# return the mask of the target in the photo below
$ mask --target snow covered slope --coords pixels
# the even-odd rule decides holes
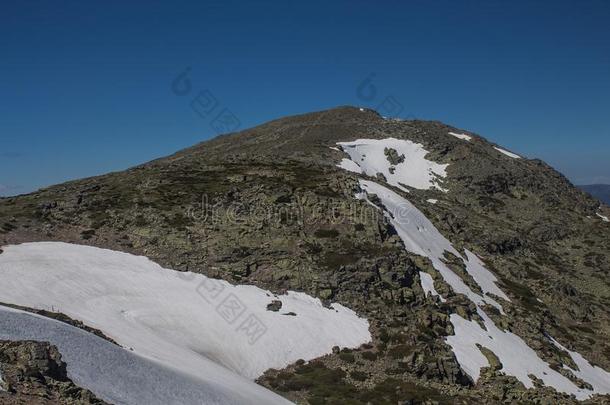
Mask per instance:
[[[409,141],[392,138],[384,139],[359,139],[355,141],[338,143],[350,157],[352,162],[344,158],[338,167],[354,172],[375,176],[379,173],[383,174],[388,183],[408,192],[407,186],[419,189],[429,189],[435,187],[440,188],[437,183],[442,178],[446,176],[447,164],[439,164],[424,158],[429,153],[422,145]],[[395,150],[397,155],[393,158],[388,156],[390,149]]]
[[[429,258],[435,268],[454,291],[465,295],[476,304],[478,313],[483,321],[485,328],[475,321],[469,321],[456,314],[452,314],[450,319],[454,327],[455,335],[447,337],[446,341],[451,346],[462,369],[476,381],[479,377],[481,368],[489,365],[488,360],[476,345],[480,345],[492,351],[502,363],[502,372],[514,376],[528,388],[534,387],[531,374],[558,391],[573,394],[579,399],[585,399],[596,393],[610,393],[610,373],[591,365],[577,353],[569,353],[579,366],[580,372],[577,376],[592,385],[593,389],[580,388],[566,377],[554,370],[545,362],[518,336],[510,332],[499,329],[483,309],[484,303],[494,305],[503,313],[501,305],[487,294],[492,294],[506,300],[510,299],[496,284],[496,278],[475,254],[467,250],[463,256],[451,244],[418,209],[407,200],[393,191],[375,182],[360,179],[360,187],[364,191],[356,196],[374,205],[367,196],[374,193],[383,204],[379,207],[393,225],[408,251]],[[465,284],[463,280],[446,265],[443,260],[444,251],[462,258],[468,272],[478,284],[485,295],[478,294]],[[425,273],[420,273],[421,285],[425,292],[435,295],[440,295],[434,288],[432,277]]]
[[[271,293],[253,286],[236,286],[193,273],[183,273],[163,268],[146,258],[109,250],[57,242],[41,242],[4,247],[4,253],[0,254],[0,301],[25,306],[61,312],[100,330],[123,346],[131,348],[138,354],[194,376],[206,375],[215,363],[252,380],[270,368],[281,368],[300,359],[309,360],[331,352],[333,346],[356,347],[371,340],[368,322],[340,304],[333,304],[331,309],[325,308],[319,300],[302,293],[292,292],[276,297]],[[217,366],[209,377],[219,384],[228,378],[218,371],[223,367]],[[275,298],[284,304],[279,312],[267,311],[266,306]]]
[[[471,290],[458,275],[453,272],[444,262],[444,251],[450,252],[458,257],[463,257],[451,244],[418,209],[407,200],[389,189],[375,182],[364,180],[360,180],[360,187],[367,192],[356,197],[367,199],[367,194],[376,194],[384,204],[385,213],[403,241],[408,251],[431,259],[435,268],[452,287],[455,292],[464,294],[474,302],[481,305],[486,303],[495,306],[502,312],[502,306],[490,296],[478,294]],[[472,275],[476,275],[482,279],[495,281],[495,276],[480,266],[480,261],[473,255],[465,259],[466,270]],[[499,296],[508,299],[499,289],[489,284],[485,286],[495,292],[500,292]]]
[[[483,318],[486,330],[474,321],[469,321],[453,313],[450,318],[455,330],[455,336],[447,336],[447,343],[452,347],[458,361],[464,370],[474,379],[478,379],[480,368],[488,366],[488,361],[475,344],[479,344],[492,351],[498,358],[502,364],[501,371],[508,375],[513,375],[528,388],[534,388],[534,383],[529,376],[533,375],[543,381],[545,385],[553,387],[558,391],[573,394],[579,399],[586,399],[594,393],[608,393],[607,388],[599,386],[593,391],[579,388],[567,378],[553,369],[545,362],[518,336],[510,332],[505,332],[498,328],[482,309],[478,308],[479,315]],[[610,374],[606,373],[606,379],[610,382]],[[592,382],[586,378],[583,378],[586,382]]]
[[[564,368],[570,370],[573,374],[582,379],[590,384],[596,392],[610,392],[610,374],[599,367],[592,365],[578,353],[567,349],[554,339],[550,340],[560,349],[568,353],[576,365],[578,369],[573,369],[565,365]]]
[[[358,164],[351,160],[346,158],[343,158],[341,162],[337,166],[343,169],[356,173],[363,173],[362,169]]]
[[[224,405],[229,404],[289,404],[290,402],[247,379],[229,371],[209,361],[198,377],[191,376],[142,357],[85,331],[64,323],[29,313],[0,306],[0,340],[28,340],[47,341],[58,347],[67,366],[68,375],[76,384],[93,392],[99,397],[114,404],[145,405],[188,404]]]

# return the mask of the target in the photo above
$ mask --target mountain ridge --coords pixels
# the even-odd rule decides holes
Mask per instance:
[[[369,215],[367,202],[355,199],[363,179],[380,182],[409,200],[460,252],[471,251],[483,260],[511,301],[503,303],[505,315],[489,310],[492,321],[522,338],[542,359],[560,369],[570,358],[557,350],[544,334],[548,333],[605,370],[610,370],[609,321],[609,227],[595,214],[608,215],[608,211],[541,160],[509,157],[481,136],[433,121],[408,121],[385,119],[371,110],[343,107],[271,121],[238,133],[225,135],[127,170],[52,186],[24,196],[0,199],[1,245],[50,240],[91,245],[144,255],[175,270],[189,270],[236,283],[253,284],[273,291],[294,290],[343,304],[370,320],[373,341],[369,348],[333,353],[318,360],[312,368],[296,364],[281,372],[269,371],[258,382],[293,400],[301,398],[313,403],[340,403],[341,397],[364,403],[374,394],[392,401],[396,397],[386,389],[395,382],[401,388],[399,398],[418,398],[421,391],[446,402],[451,395],[476,404],[494,397],[517,400],[545,399],[572,404],[570,397],[544,389],[525,390],[517,380],[494,367],[493,353],[485,352],[490,364],[476,383],[464,373],[444,340],[454,332],[450,317],[453,313],[469,319],[478,319],[472,303],[443,280],[428,259],[406,251],[391,222],[382,215]],[[429,161],[448,165],[441,189],[395,188],[379,175],[349,173],[337,167],[348,156],[338,143],[392,138],[422,146]],[[443,260],[473,289],[478,288],[459,257],[449,256]],[[421,272],[432,275],[434,288],[447,299],[446,303],[424,292]],[[463,140],[448,133],[464,134]]]
[[[578,185],[577,187],[581,189],[599,200],[607,205],[610,205],[610,185],[604,184],[591,184],[589,185]]]

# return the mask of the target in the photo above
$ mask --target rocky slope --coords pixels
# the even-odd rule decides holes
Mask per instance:
[[[610,185],[604,184],[594,184],[590,185],[579,185],[578,187],[584,191],[588,193],[602,202],[607,205],[610,205]]]
[[[374,341],[356,350],[341,349],[310,363],[299,362],[283,370],[269,370],[258,382],[291,399],[303,403],[393,403],[410,400],[454,403],[533,402],[572,403],[576,399],[543,386],[528,390],[515,377],[504,374],[496,356],[483,346],[481,351],[489,363],[476,382],[462,369],[446,339],[454,334],[452,314],[476,320],[477,307],[464,294],[458,294],[439,276],[430,260],[407,250],[396,229],[379,209],[382,205],[355,198],[362,190],[359,179],[374,180],[409,200],[460,253],[467,249],[481,258],[509,300],[501,300],[504,314],[491,308],[485,310],[499,328],[516,334],[556,371],[573,364],[569,355],[552,344],[548,336],[606,370],[610,370],[610,225],[601,218],[610,216],[610,210],[578,189],[542,161],[509,156],[478,135],[435,122],[387,120],[370,110],[347,107],[280,119],[239,133],[226,135],[126,171],[61,184],[27,195],[0,199],[0,245],[52,240],[91,245],[144,255],[165,266],[281,292],[291,289],[343,304],[369,320]],[[446,166],[446,177],[438,179],[438,187],[420,189],[392,184],[388,176],[360,175],[337,167],[348,155],[337,144],[361,139],[387,139],[410,140],[427,150],[426,160]],[[446,255],[445,263],[475,291],[478,287],[465,270],[461,257]],[[445,300],[423,292],[422,272],[434,276],[433,285]],[[401,158],[388,149],[388,162]]]
[[[53,404],[97,404],[102,405],[107,403],[98,399],[89,391],[76,386],[67,376],[66,363],[61,360],[61,356],[56,347],[43,342],[25,341],[0,341],[0,374],[2,378],[0,385],[0,404],[30,404],[34,405]]]

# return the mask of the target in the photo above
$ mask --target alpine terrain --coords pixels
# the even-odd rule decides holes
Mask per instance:
[[[565,177],[540,160],[526,158],[469,131],[430,121],[387,119],[370,109],[344,107],[280,119],[238,133],[228,134],[128,170],[60,184],[25,195],[0,199],[0,402],[4,404],[377,404],[610,403],[610,208],[571,184]]]
[[[579,188],[593,196],[606,204],[610,204],[610,185],[604,184],[593,184],[591,185],[582,185],[578,186]]]

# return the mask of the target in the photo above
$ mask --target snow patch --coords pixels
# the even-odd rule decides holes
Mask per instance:
[[[349,159],[345,158],[341,159],[343,160],[336,166],[338,167],[348,171],[360,174],[362,174],[362,170],[360,166],[355,162]]]
[[[335,303],[332,310],[324,307],[320,300],[299,292],[289,292],[276,298],[282,301],[282,312],[266,311],[273,294],[254,286],[238,285],[192,273],[183,273],[164,268],[144,257],[99,248],[55,242],[39,242],[5,247],[0,259],[0,301],[40,309],[54,309],[100,330],[123,346],[132,348],[138,354],[196,377],[213,362],[247,378],[254,379],[270,368],[282,368],[300,359],[310,360],[332,352],[332,346],[356,347],[371,340],[368,322],[346,307]],[[297,316],[281,315],[293,311]]]
[[[503,154],[512,158],[518,159],[522,158],[518,155],[513,153],[506,150],[502,149],[498,147],[494,147],[494,149],[502,153]]]
[[[481,288],[484,293],[490,293],[500,297],[508,301],[510,301],[509,297],[496,285],[497,278],[485,267],[483,262],[473,253],[466,248],[465,251],[467,257],[466,266],[466,270],[473,278]]]
[[[434,281],[431,275],[425,272],[420,271],[419,273],[421,286],[426,296],[430,293],[434,296],[438,296],[442,303],[446,301],[436,290],[434,286]]]
[[[569,350],[563,346],[553,338],[550,338],[553,344],[570,355],[572,359],[577,366],[579,370],[574,370],[564,364],[564,367],[572,372],[577,377],[591,384],[595,393],[604,394],[610,393],[610,373],[596,366],[592,365],[578,353]]]
[[[452,287],[454,291],[465,295],[478,305],[491,304],[503,312],[501,305],[490,297],[480,295],[471,290],[458,275],[451,270],[444,262],[444,252],[446,251],[463,258],[467,267],[477,265],[466,260],[436,228],[426,216],[407,200],[389,189],[377,183],[366,180],[360,180],[360,187],[369,194],[376,194],[383,204],[384,214],[391,222],[409,252],[430,258],[435,269],[439,271],[445,281]],[[366,198],[366,194],[361,194],[356,197]]]
[[[564,393],[573,394],[579,399],[589,398],[594,392],[579,388],[567,378],[551,368],[548,364],[538,357],[537,353],[532,349],[518,336],[510,332],[505,332],[496,327],[493,321],[479,308],[478,313],[483,319],[486,329],[483,329],[476,321],[469,321],[454,313],[449,317],[455,329],[455,335],[446,337],[447,343],[451,346],[462,369],[476,381],[480,374],[480,368],[488,366],[488,361],[478,348],[477,343],[493,352],[498,358],[502,364],[501,371],[508,375],[514,376],[528,388],[533,388],[534,384],[529,375],[533,375],[542,380],[544,384]]]
[[[439,164],[424,158],[429,152],[423,148],[423,145],[406,140],[402,140],[394,138],[384,139],[361,139],[350,142],[339,142],[343,149],[350,157],[352,161],[358,164],[362,173],[371,176],[375,176],[379,173],[383,174],[388,183],[406,192],[410,191],[406,187],[412,187],[418,189],[430,189],[434,187],[441,189],[437,183],[442,178],[446,177],[446,169],[449,164]],[[395,149],[401,161],[391,165],[384,151],[387,149]]]
[[[583,372],[577,376],[594,386],[594,391],[579,388],[567,378],[554,370],[545,362],[517,335],[499,329],[481,307],[485,304],[492,304],[503,313],[501,306],[487,294],[493,294],[509,301],[508,296],[495,284],[496,278],[476,255],[467,249],[465,259],[419,210],[403,197],[375,182],[360,179],[360,188],[365,191],[355,196],[373,204],[368,198],[368,194],[375,194],[383,204],[382,210],[396,230],[408,251],[429,258],[435,268],[456,293],[464,294],[477,305],[477,312],[485,325],[484,329],[475,321],[469,321],[456,314],[451,314],[450,319],[454,327],[455,334],[446,338],[463,370],[476,381],[480,375],[480,369],[489,365],[488,361],[477,346],[478,344],[492,351],[502,363],[502,372],[514,376],[528,388],[534,387],[530,374],[542,380],[544,384],[562,392],[573,394],[579,399],[585,399],[596,393],[610,392],[605,384],[610,384],[607,373],[603,370],[591,366],[583,365]],[[481,296],[470,289],[457,274],[447,267],[443,261],[443,255],[445,251],[462,258],[466,266],[466,270],[480,287],[485,295]],[[438,294],[433,285],[431,276],[420,272],[420,280],[422,287],[426,293]],[[581,356],[577,361],[575,353],[575,362],[586,362]]]
[[[595,214],[602,219],[602,221],[606,222],[610,222],[609,218],[598,213]]]
[[[166,367],[155,360],[149,360],[85,331],[59,321],[22,311],[0,306],[0,340],[25,340],[46,341],[58,347],[63,359],[67,364],[68,375],[77,385],[90,390],[99,397],[110,403],[142,405],[191,404],[207,404],[212,405],[237,404],[291,404],[287,400],[257,384],[226,369],[209,360],[203,360],[197,376],[188,375],[172,368]]]
[[[466,134],[460,133],[449,132],[449,135],[451,135],[457,138],[464,140],[470,141],[472,138],[471,136]]]

